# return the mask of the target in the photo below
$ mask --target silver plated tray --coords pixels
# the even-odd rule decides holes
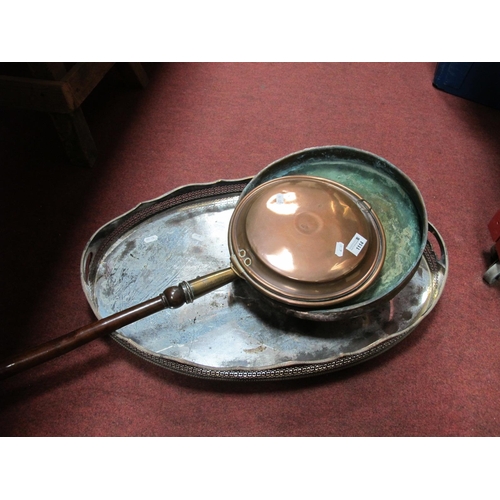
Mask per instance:
[[[417,270],[410,282],[391,300],[357,316],[335,321],[301,319],[275,306],[241,279],[198,299],[193,303],[174,310],[166,310],[132,324],[112,334],[116,341],[142,358],[171,370],[196,377],[223,380],[271,380],[304,377],[339,370],[365,361],[391,348],[411,333],[436,305],[443,291],[448,271],[448,259],[445,244],[436,229],[430,223],[428,242]],[[169,286],[227,267],[229,263],[227,233],[230,218],[241,192],[250,179],[184,186],[156,199],[144,203],[107,224],[95,233],[84,250],[81,263],[82,285],[89,303],[99,319],[156,296]]]

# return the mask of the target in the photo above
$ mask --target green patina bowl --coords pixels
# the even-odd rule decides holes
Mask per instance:
[[[291,154],[272,163],[255,176],[242,192],[242,197],[261,184],[272,179],[292,175],[309,175],[333,180],[353,190],[367,201],[380,220],[385,233],[386,243],[386,256],[381,272],[373,284],[360,295],[338,307],[325,310],[297,312],[299,316],[317,320],[325,320],[360,313],[392,298],[408,283],[417,269],[427,243],[428,227],[427,213],[423,199],[417,187],[407,175],[386,160],[369,152],[345,146],[324,146],[307,149]]]

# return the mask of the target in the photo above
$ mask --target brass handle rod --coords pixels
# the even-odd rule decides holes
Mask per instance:
[[[40,345],[20,354],[0,362],[0,380],[8,377],[69,352],[104,335],[114,331],[167,308],[177,308],[236,279],[236,274],[229,268],[197,279],[181,283],[177,286],[167,288],[164,292],[157,297],[146,301],[77,329],[71,332]]]

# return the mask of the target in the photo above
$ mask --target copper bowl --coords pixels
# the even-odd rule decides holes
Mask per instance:
[[[417,269],[427,243],[428,229],[427,213],[423,199],[418,189],[411,179],[398,168],[383,158],[365,151],[345,146],[323,146],[303,150],[284,157],[271,163],[252,179],[241,194],[242,198],[262,184],[273,179],[299,175],[318,177],[332,180],[355,192],[367,202],[380,221],[385,234],[386,246],[385,258],[381,271],[373,282],[359,294],[337,305],[320,310],[308,311],[297,307],[288,310],[292,315],[315,320],[329,320],[361,314],[392,298],[405,287]],[[274,306],[280,307],[279,301]]]

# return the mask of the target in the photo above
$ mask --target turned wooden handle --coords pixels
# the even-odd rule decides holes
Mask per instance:
[[[178,287],[171,287],[159,296],[97,321],[33,348],[21,354],[0,362],[0,379],[3,379],[64,354],[102,336],[157,312],[167,307],[178,307],[184,303],[182,290]],[[168,297],[174,302],[171,306]]]
[[[42,344],[23,353],[0,362],[0,380],[55,358],[100,337],[162,310],[166,308],[177,308],[233,280],[237,277],[231,269],[225,269],[188,282],[183,282],[176,286],[170,287],[157,297],[144,302],[80,328],[60,337]]]

